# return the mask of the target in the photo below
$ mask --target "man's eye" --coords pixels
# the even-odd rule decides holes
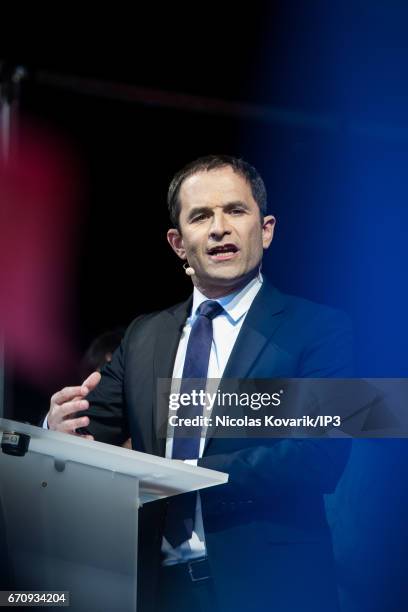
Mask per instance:
[[[192,218],[192,222],[194,222],[202,220],[206,218],[206,215],[204,213],[200,213],[202,214],[197,215]]]
[[[243,209],[239,208],[233,208],[235,209],[231,209],[230,213],[234,215],[238,215],[243,213],[244,211]]]

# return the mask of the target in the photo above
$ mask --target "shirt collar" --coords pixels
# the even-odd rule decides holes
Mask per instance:
[[[215,300],[223,306],[225,313],[232,323],[237,323],[248,311],[256,295],[262,286],[263,280],[261,273],[260,273],[241,289],[224,297],[220,297]],[[195,318],[195,314],[201,303],[209,299],[194,286],[192,311],[188,322],[192,323]]]

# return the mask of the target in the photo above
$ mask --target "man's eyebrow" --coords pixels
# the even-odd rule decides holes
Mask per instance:
[[[244,202],[239,200],[235,201],[232,201],[227,203],[223,205],[223,208],[228,209],[228,210],[236,207],[245,208],[243,209],[249,210],[249,206]]]
[[[195,216],[204,213],[210,212],[213,209],[209,206],[196,206],[189,211],[188,216],[188,220],[192,219]],[[249,206],[245,202],[238,200],[235,201],[231,201],[226,203],[222,205],[223,209],[227,210],[227,211],[237,207],[239,207],[249,211]]]

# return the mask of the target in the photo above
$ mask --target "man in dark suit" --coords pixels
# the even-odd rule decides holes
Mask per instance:
[[[343,440],[220,438],[210,429],[187,448],[175,432],[158,433],[167,416],[157,401],[157,382],[159,378],[179,380],[179,390],[187,379],[206,378],[346,377],[351,375],[350,331],[345,317],[334,310],[281,293],[263,280],[260,272],[263,250],[271,246],[276,218],[266,214],[266,191],[260,175],[247,162],[226,156],[208,156],[188,165],[175,176],[169,188],[168,203],[173,227],[167,235],[171,247],[185,264],[194,284],[194,295],[185,303],[166,310],[137,318],[130,326],[121,345],[102,372],[102,379],[95,373],[80,387],[66,388],[53,396],[48,417],[48,427],[75,434],[78,428],[88,427],[88,437],[120,445],[130,436],[135,450],[188,461],[230,474],[228,484],[204,491],[198,496],[179,496],[169,502],[150,504],[142,509],[140,525],[139,580],[142,610],[253,610],[272,609],[278,612],[305,610],[336,612],[337,603],[330,535],[324,512],[323,494],[333,491],[346,463],[349,448]]]

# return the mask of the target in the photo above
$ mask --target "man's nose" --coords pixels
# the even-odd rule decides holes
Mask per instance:
[[[224,214],[222,212],[214,214],[211,225],[209,233],[209,237],[213,239],[221,239],[222,237],[231,233],[231,230],[229,226],[228,220]]]

